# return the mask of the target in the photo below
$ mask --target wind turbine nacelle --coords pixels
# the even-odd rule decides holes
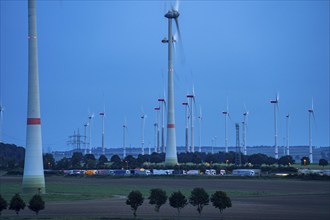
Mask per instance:
[[[309,109],[308,112],[313,113],[313,109]]]
[[[165,37],[160,41],[163,43],[168,43],[168,39]]]
[[[164,102],[165,100],[166,99],[160,98],[159,97],[158,101]]]
[[[194,95],[187,95],[187,98],[194,98]]]
[[[188,105],[188,103],[187,102],[183,102],[182,105]]]
[[[228,112],[226,111],[221,112],[224,114],[228,114]]]
[[[180,13],[178,11],[174,10],[169,10],[171,11],[168,11],[165,15],[166,18],[171,19],[175,19],[179,17]]]
[[[160,107],[155,107],[154,110],[160,110]]]
[[[271,100],[270,103],[275,104],[279,102],[276,100]]]

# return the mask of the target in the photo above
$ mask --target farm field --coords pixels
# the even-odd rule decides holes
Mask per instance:
[[[11,210],[5,210],[2,214],[2,219],[76,219],[134,219],[130,207],[125,204],[126,197],[131,190],[140,190],[145,198],[144,204],[137,210],[138,219],[172,219],[177,217],[177,210],[166,204],[161,208],[159,213],[155,212],[153,206],[149,205],[147,198],[151,188],[161,188],[166,190],[168,195],[175,191],[180,190],[188,197],[193,187],[204,187],[210,195],[217,190],[226,191],[232,200],[232,208],[226,209],[222,215],[211,204],[205,207],[200,217],[195,207],[188,205],[181,212],[180,219],[224,219],[228,220],[249,219],[298,219],[311,219],[326,220],[330,219],[330,181],[305,181],[293,179],[273,178],[268,179],[254,178],[197,178],[175,177],[168,176],[164,177],[126,177],[118,178],[72,177],[52,176],[46,178],[46,186],[47,194],[43,196],[46,203],[46,209],[41,211],[38,217],[26,207],[18,216]],[[22,177],[0,176],[0,193],[8,202],[13,194],[20,191]],[[31,196],[22,196],[26,204]]]

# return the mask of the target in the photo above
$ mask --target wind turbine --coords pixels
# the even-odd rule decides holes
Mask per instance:
[[[164,39],[161,41],[164,43],[168,43],[168,100],[167,123],[167,144],[165,160],[165,164],[170,165],[176,165],[178,162],[177,158],[176,139],[175,123],[174,102],[174,88],[173,73],[172,50],[173,46],[172,23],[173,18],[175,21],[180,42],[181,40],[181,35],[179,27],[178,19],[179,15],[178,8],[178,0],[176,6],[174,7],[165,14],[165,16],[168,20],[168,40]]]
[[[242,131],[243,135],[243,154],[246,155],[247,155],[246,140],[246,134],[247,122],[247,118],[249,113],[245,108],[245,112],[243,113],[244,119],[242,123],[243,125]]]
[[[84,154],[87,154],[87,141],[86,138],[87,140],[87,136],[86,129],[87,131],[87,126],[89,126],[89,123],[88,122],[84,124]]]
[[[286,117],[286,155],[288,156],[290,155],[289,146],[289,122],[290,114],[287,114]]]
[[[185,108],[185,145],[186,151],[188,154],[189,150],[188,136],[189,118],[189,106],[188,102],[183,102],[182,104]]]
[[[270,103],[273,104],[274,104],[274,134],[275,132],[274,136],[275,140],[274,146],[275,150],[275,159],[278,159],[278,154],[277,137],[278,137],[277,130],[277,115],[279,100],[279,96],[277,93],[275,100],[271,100]]]
[[[199,124],[199,152],[202,152],[202,146],[201,142],[202,138],[201,133],[202,135],[202,110],[200,106],[200,110],[198,118]]]
[[[194,88],[192,94],[188,94],[187,97],[189,102],[190,112],[190,119],[191,135],[191,146],[190,148],[191,152],[192,152],[196,151],[194,149],[195,144],[194,141],[194,122],[195,118],[194,114],[195,100]]]
[[[90,113],[88,118],[89,120],[88,125],[89,123],[89,149],[88,153],[90,154],[92,153],[91,149],[92,143],[92,121],[94,117],[94,113]]]
[[[144,112],[145,111],[142,111],[141,122],[141,152],[143,156],[144,154],[144,140],[145,120],[147,116]]]
[[[42,148],[41,129],[40,108],[39,85],[38,60],[37,37],[36,5],[36,0],[29,0],[28,3],[28,101],[27,118],[26,141],[26,145],[23,176],[22,187],[24,193],[39,194],[45,194],[45,182],[43,164]]]
[[[312,104],[310,109],[308,109],[309,115],[309,155],[310,163],[313,163],[313,159],[312,144],[312,135],[311,120],[312,116],[314,121],[315,121],[314,111],[313,102],[313,98],[312,100]]]
[[[227,103],[226,111],[223,111],[222,113],[225,117],[225,152],[228,153],[228,142],[227,127],[227,116],[229,116],[228,105],[228,100]]]

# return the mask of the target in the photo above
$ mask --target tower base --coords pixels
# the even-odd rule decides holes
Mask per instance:
[[[23,193],[28,194],[44,194],[46,193],[45,186],[45,180],[43,175],[41,176],[23,176],[22,191]]]

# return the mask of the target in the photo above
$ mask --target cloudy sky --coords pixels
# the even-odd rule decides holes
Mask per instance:
[[[186,101],[186,94],[191,92],[194,86],[197,108],[202,108],[202,145],[211,145],[212,138],[217,137],[217,146],[224,146],[224,117],[222,113],[227,104],[231,118],[228,122],[228,146],[235,145],[235,123],[242,123],[245,106],[248,111],[247,146],[274,145],[274,107],[270,102],[279,92],[278,127],[278,144],[283,146],[285,135],[285,116],[290,112],[290,145],[308,145],[308,111],[314,99],[315,122],[312,126],[313,132],[313,146],[329,146],[329,1],[181,1],[179,19],[183,45],[177,45],[174,57],[175,81],[175,105],[177,145],[184,146],[184,108],[181,103]],[[92,127],[92,146],[101,146],[101,118],[99,114],[105,105],[105,144],[107,148],[122,146],[122,127],[126,118],[128,130],[127,144],[133,147],[141,146],[141,116],[143,112],[147,115],[145,131],[146,146],[154,146],[154,126],[156,115],[154,108],[158,106],[157,98],[162,96],[167,87],[167,45],[160,42],[167,34],[167,20],[164,16],[172,3],[164,1],[37,1],[37,20],[39,63],[42,133],[44,150],[68,150],[73,148],[67,145],[68,136],[79,130],[82,135],[90,112],[95,114]],[[3,116],[1,137],[4,142],[25,146],[27,106],[27,61],[28,49],[27,30],[28,18],[27,1],[1,1],[1,102],[5,109]],[[198,144],[198,132],[194,141]]]

